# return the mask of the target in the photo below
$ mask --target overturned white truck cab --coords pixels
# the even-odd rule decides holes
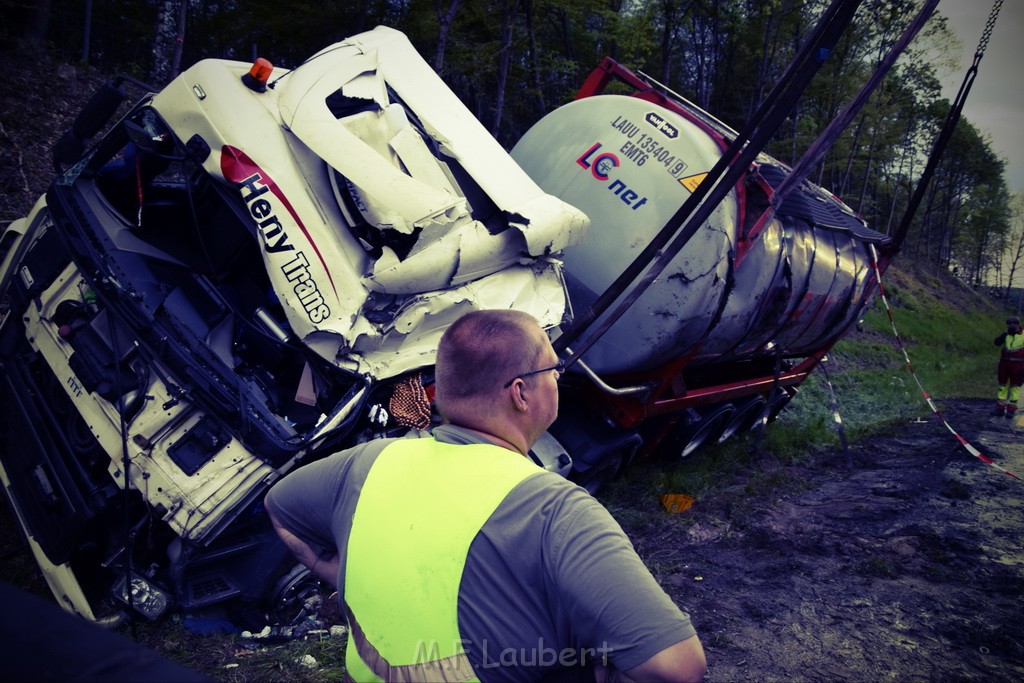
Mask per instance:
[[[509,156],[396,30],[379,28],[331,46],[291,71],[219,60],[200,61],[158,93],[148,93],[86,151],[83,143],[105,123],[120,86],[109,83],[58,147],[56,157],[68,165],[28,216],[12,224],[0,239],[0,287],[10,306],[0,328],[4,448],[0,456],[0,478],[40,567],[61,606],[91,619],[109,619],[129,608],[146,617],[225,608],[241,622],[284,623],[304,616],[316,583],[277,540],[260,505],[267,488],[294,467],[358,442],[430,427],[434,351],[448,324],[473,308],[514,308],[532,313],[553,334],[618,273],[622,260],[672,213],[721,152],[724,135],[686,108],[650,97],[602,96],[568,105],[541,122]],[[786,170],[766,157],[734,193],[645,301],[564,378],[561,418],[532,454],[539,464],[594,488],[635,457],[665,446],[683,455],[776,413],[828,347],[856,319],[870,292],[868,244],[885,244],[834,197],[809,189],[803,203],[767,213],[772,185]]]

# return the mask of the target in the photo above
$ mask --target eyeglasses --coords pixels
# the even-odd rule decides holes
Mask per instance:
[[[553,366],[520,374],[514,377],[504,384],[503,388],[508,389],[516,379],[520,379],[539,374],[551,371],[556,371],[560,376],[564,371],[565,366],[563,361],[561,361]]]

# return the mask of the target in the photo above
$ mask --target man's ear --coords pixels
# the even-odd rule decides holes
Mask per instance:
[[[517,377],[507,391],[508,391],[511,398],[512,404],[516,411],[521,412],[525,412],[529,409],[525,389],[525,381]]]

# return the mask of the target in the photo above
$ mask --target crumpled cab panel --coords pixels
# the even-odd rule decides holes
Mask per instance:
[[[54,182],[44,201],[5,233],[1,284],[11,308],[0,330],[4,426],[3,481],[54,591],[66,608],[97,619],[135,595],[134,609],[152,618],[170,608],[191,610],[238,599],[272,607],[297,595],[293,561],[270,529],[260,502],[268,486],[303,461],[395,429],[421,428],[437,341],[450,322],[476,308],[515,308],[529,312],[548,328],[561,324],[568,310],[559,253],[582,239],[589,220],[579,210],[539,189],[433,73],[400,32],[380,28],[327,48],[293,71],[277,70],[272,86],[260,92],[242,82],[249,65],[212,59],[196,64],[159,93],[148,95]],[[413,410],[392,407],[389,398],[398,384],[408,389]]]

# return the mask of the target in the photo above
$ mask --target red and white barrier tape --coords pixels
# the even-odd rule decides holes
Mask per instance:
[[[823,356],[820,365],[825,381],[829,391],[833,420],[836,426],[836,430],[849,468],[853,467],[852,459],[850,455],[844,427],[839,408],[838,398],[827,370],[827,356]]]
[[[921,383],[919,379],[896,327],[893,315],[885,294],[878,263],[877,254],[873,243],[870,247],[872,262],[872,267],[875,273],[880,296],[888,316],[893,332],[910,372],[921,392],[926,402],[933,413],[968,452],[973,456],[1014,479],[1021,480],[1019,476],[997,464],[979,451],[956,432],[945,418]]]

